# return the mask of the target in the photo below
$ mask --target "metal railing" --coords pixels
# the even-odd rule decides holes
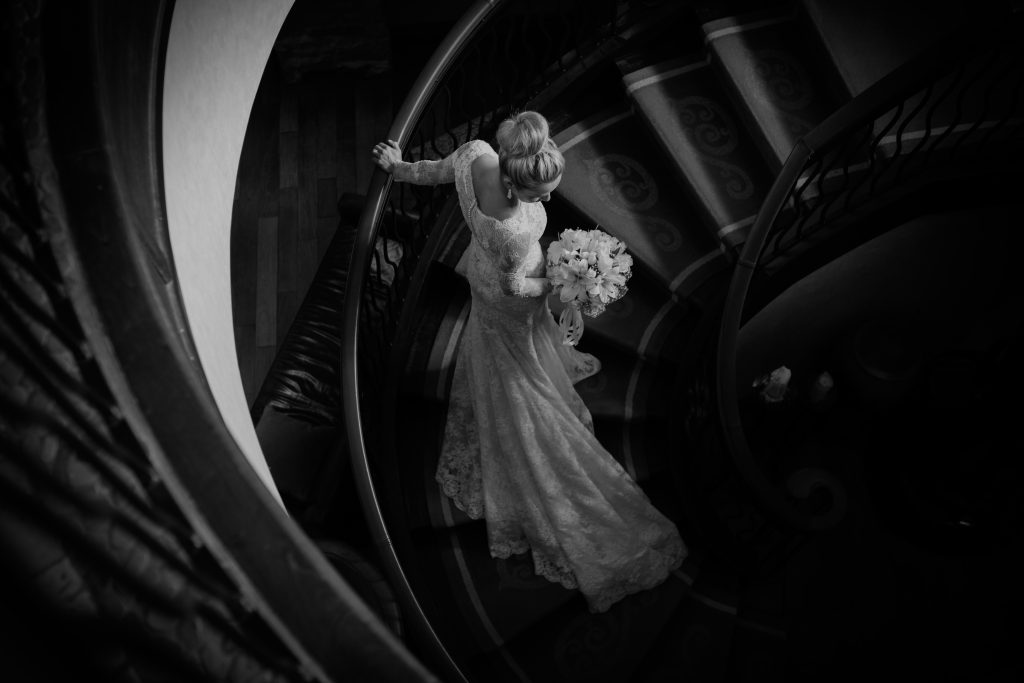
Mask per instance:
[[[1020,13],[989,19],[981,27],[966,27],[889,74],[834,114],[796,144],[769,193],[741,253],[729,287],[717,345],[717,380],[715,390],[720,426],[734,462],[761,504],[775,519],[797,529],[814,530],[836,523],[827,512],[819,516],[798,510],[793,499],[765,473],[747,439],[740,413],[736,363],[737,339],[744,320],[760,309],[751,303],[761,287],[803,259],[821,265],[808,255],[811,249],[862,228],[864,216],[903,195],[940,180],[994,171],[993,162],[1005,163],[1014,149],[1019,155],[1024,121],[1024,22]],[[821,485],[828,488],[828,477],[822,473]],[[856,236],[848,245],[866,240]]]

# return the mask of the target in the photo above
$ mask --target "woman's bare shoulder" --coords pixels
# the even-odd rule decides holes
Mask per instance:
[[[498,169],[498,158],[487,154],[481,154],[471,161],[471,169],[474,185],[478,187],[485,184],[489,180]]]
[[[472,162],[471,170],[473,186],[479,210],[486,216],[499,221],[507,220],[516,213],[515,206],[509,206],[506,196],[500,191],[501,185],[499,177],[500,172],[497,158],[482,155]]]

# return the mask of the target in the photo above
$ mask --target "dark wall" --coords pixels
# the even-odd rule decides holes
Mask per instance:
[[[737,373],[740,393],[748,391],[754,378],[783,364],[793,370],[793,381],[799,383],[829,363],[834,352],[861,325],[878,318],[896,319],[919,331],[922,344],[935,349],[959,345],[968,347],[983,346],[1020,325],[1022,317],[1019,276],[1012,258],[1024,247],[1024,237],[1016,227],[1020,213],[1020,206],[998,206],[918,218],[867,243],[798,282],[750,320],[739,333]]]

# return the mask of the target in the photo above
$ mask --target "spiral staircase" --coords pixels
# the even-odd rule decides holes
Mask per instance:
[[[467,680],[548,681],[762,680],[800,676],[853,681],[883,666],[895,671],[974,676],[980,663],[951,656],[923,664],[937,642],[951,649],[967,630],[949,623],[978,617],[977,607],[953,599],[938,610],[915,581],[929,584],[949,570],[971,585],[985,585],[988,560],[960,560],[941,570],[946,560],[908,550],[915,542],[888,538],[891,520],[874,507],[872,486],[857,466],[872,466],[861,449],[882,448],[856,438],[870,423],[850,398],[823,416],[798,407],[767,415],[742,387],[745,423],[760,452],[779,456],[764,466],[789,500],[805,506],[803,527],[762,508],[740,469],[729,465],[726,448],[700,414],[730,278],[774,181],[796,145],[838,109],[929,45],[954,34],[965,10],[895,12],[870,4],[842,6],[809,2],[727,8],[647,6],[636,23],[622,29],[623,41],[570,80],[541,90],[521,106],[541,108],[551,119],[554,138],[567,158],[567,171],[549,206],[547,242],[563,228],[599,226],[625,241],[637,263],[628,296],[597,319],[588,319],[580,347],[602,358],[603,372],[577,386],[594,415],[599,438],[660,508],[676,520],[692,555],[664,586],[626,599],[606,614],[589,614],[580,596],[534,576],[529,557],[489,558],[484,522],[470,520],[446,500],[433,481],[453,364],[469,305],[468,285],[455,273],[469,235],[450,198],[439,212],[418,260],[398,318],[382,412],[385,443],[368,469],[377,486],[394,548],[421,610]],[[785,273],[787,259],[803,266],[772,284],[776,296],[829,262],[797,253],[775,260],[775,271]],[[887,210],[872,206],[845,233],[861,228],[847,252],[884,232],[869,225]],[[1020,77],[1019,52],[1003,65],[1014,74],[987,91],[992,99],[1011,98]],[[871,158],[893,153],[889,150],[844,149],[854,179]],[[436,157],[454,144],[446,137],[408,146],[413,158]],[[1010,613],[996,609],[984,638],[1003,643]],[[814,467],[798,467],[785,449],[818,449]],[[928,126],[973,121],[977,110],[951,123],[938,112]],[[979,666],[993,675],[1014,665],[1000,661]],[[787,423],[788,443],[772,434]],[[911,112],[904,129],[921,131]],[[936,634],[936,618],[950,630]]]
[[[929,3],[791,1],[769,3],[549,3],[483,2],[473,5],[423,71],[391,129],[410,159],[440,157],[468,138],[487,137],[508,110],[536,107],[547,115],[568,167],[548,210],[547,242],[565,227],[597,225],[625,240],[636,264],[628,296],[587,324],[580,348],[602,358],[603,372],[579,384],[600,440],[679,528],[691,554],[664,584],[592,615],[579,595],[535,576],[528,556],[490,559],[483,522],[468,519],[442,496],[433,480],[453,364],[469,305],[468,286],[456,271],[469,237],[450,188],[399,186],[377,172],[351,241],[349,268],[324,268],[332,295],[345,296],[340,340],[342,433],[366,523],[399,612],[382,628],[296,526],[233,478],[239,458],[201,393],[189,394],[196,377],[157,364],[144,339],[149,319],[181,321],[173,301],[124,311],[126,329],[107,323],[126,376],[155,428],[140,437],[123,387],[103,373],[110,349],[90,345],[93,324],[73,289],[101,286],[75,276],[75,249],[113,269],[118,262],[106,230],[85,231],[68,242],[53,205],[45,150],[52,143],[65,186],[100,175],[91,147],[52,120],[53,138],[8,116],[3,127],[27,138],[25,158],[6,134],[4,189],[4,290],[20,297],[4,307],[4,445],[4,544],[26,559],[3,577],[17,586],[26,567],[48,603],[14,600],[10,615],[67,643],[96,614],[107,615],[71,655],[104,671],[181,680],[699,681],[856,680],[881,673],[939,680],[1013,680],[1019,676],[1020,544],[1021,441],[1013,430],[1022,328],[1014,259],[1024,244],[1012,228],[1021,208],[1022,16],[1011,2],[932,7]],[[774,406],[760,401],[750,382],[784,360],[796,370],[793,398]],[[30,662],[54,680],[72,677],[25,636],[15,672]],[[811,403],[805,379],[826,368],[838,379],[832,403]],[[71,225],[103,213],[102,201],[65,189]],[[906,325],[936,297],[948,295],[940,332]],[[53,497],[91,512],[84,527],[46,511]],[[170,269],[156,230],[143,251],[152,273]],[[74,44],[74,20],[51,18],[44,27]],[[15,82],[21,104],[48,101],[24,78]],[[20,486],[29,475],[57,485],[35,499]],[[186,337],[169,338],[186,370],[194,359]],[[129,196],[152,198],[145,176],[131,179]],[[886,319],[838,313],[873,303]],[[64,73],[51,58],[33,64],[53,79]],[[85,86],[66,76],[59,84],[90,102]],[[30,48],[40,27],[18,15]],[[859,293],[873,277],[882,291],[874,300]],[[24,519],[48,531],[42,544]]]

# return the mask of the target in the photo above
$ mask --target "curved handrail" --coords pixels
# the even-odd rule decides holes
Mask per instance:
[[[868,88],[797,142],[766,198],[738,258],[724,306],[717,346],[716,398],[720,428],[738,470],[765,510],[777,520],[797,529],[810,531],[826,527],[832,522],[799,512],[776,487],[763,477],[744,432],[739,409],[736,361],[737,341],[753,280],[766,261],[808,237],[803,230],[810,216],[817,218],[817,229],[840,214],[828,214],[831,208],[841,203],[843,212],[864,198],[854,194],[870,182],[869,194],[877,189],[880,176],[898,164],[897,179],[922,149],[926,159],[956,128],[959,118],[938,130],[932,130],[932,117],[942,100],[953,92],[964,93],[971,83],[961,84],[960,74],[937,95],[933,91],[942,78],[1012,41],[1019,33],[1020,14],[1009,14],[1003,24],[989,16],[984,26],[962,28],[954,40],[939,41]],[[874,142],[867,151],[867,174],[853,182],[848,145],[864,133]],[[929,101],[930,105],[923,134],[917,130],[914,147],[904,152],[904,132],[913,117],[919,115]],[[988,130],[981,142],[987,143],[995,130],[1020,115],[1019,84],[1010,106],[1018,106]],[[879,151],[884,135],[894,135],[897,153],[886,157]],[[841,177],[840,187],[830,192],[824,185],[833,177]],[[784,242],[787,226],[797,224],[790,242]],[[977,132],[980,121],[968,127],[967,134]],[[996,85],[989,82],[986,103]],[[779,226],[784,213],[792,223]],[[844,162],[836,163],[841,152],[846,152]]]
[[[463,676],[425,615],[398,560],[389,531],[383,521],[382,510],[374,485],[367,456],[359,394],[359,323],[363,315],[362,302],[376,242],[379,223],[387,202],[387,190],[392,182],[391,176],[375,168],[367,194],[368,199],[358,220],[355,245],[345,304],[345,315],[342,331],[342,403],[354,472],[366,520],[383,561],[384,568],[408,614],[412,630],[431,644],[436,660],[451,674],[462,680]],[[389,130],[388,138],[394,140],[404,149],[416,124],[441,80],[478,30],[505,0],[478,0],[452,28],[428,61],[399,110]]]
[[[370,611],[294,521],[287,516],[254,471],[225,424],[185,338],[173,268],[153,251],[154,241],[167,240],[159,163],[159,84],[171,3],[157,3],[113,11],[94,1],[58,9],[48,5],[39,16],[25,11],[25,62],[18,111],[33,126],[25,132],[47,224],[38,226],[59,268],[63,286],[89,346],[82,350],[101,370],[92,380],[99,392],[110,392],[110,413],[118,418],[117,445],[152,468],[151,492],[170,495],[166,506],[184,517],[189,535],[179,540],[194,553],[188,559],[205,568],[211,584],[224,584],[247,628],[286,645],[301,675],[327,680],[354,676],[379,680],[435,680]],[[71,98],[80,106],[64,107],[64,98]],[[253,647],[248,654],[265,656]]]

